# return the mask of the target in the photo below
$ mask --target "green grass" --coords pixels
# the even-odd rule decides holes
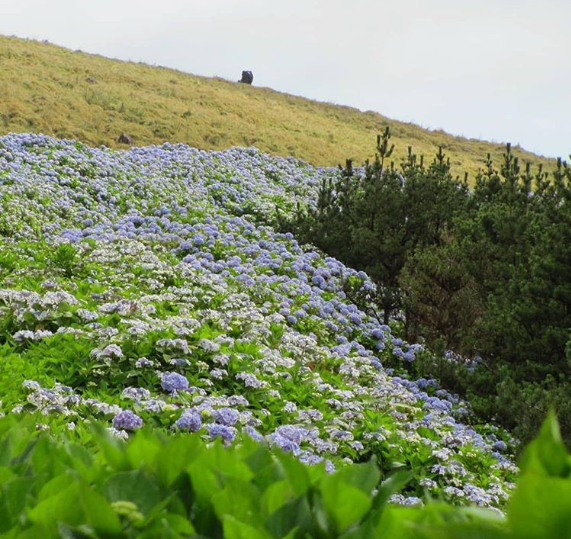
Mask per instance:
[[[358,163],[373,155],[376,134],[390,125],[396,146],[395,161],[402,159],[411,145],[416,154],[430,158],[441,145],[451,160],[454,173],[461,174],[468,170],[472,176],[482,165],[487,153],[491,153],[497,163],[504,150],[502,145],[452,136],[442,131],[433,131],[387,118],[379,114],[293,96],[270,89],[244,85],[217,78],[205,78],[165,68],[115,60],[71,50],[45,43],[0,35],[0,135],[12,132],[38,132],[63,138],[73,138],[89,144],[122,147],[116,140],[123,131],[133,137],[134,144],[140,146],[168,141],[185,143],[202,149],[222,149],[234,146],[254,146],[271,154],[298,157],[316,165],[336,165],[351,156]],[[516,148],[515,154],[523,160],[551,167],[553,161]]]

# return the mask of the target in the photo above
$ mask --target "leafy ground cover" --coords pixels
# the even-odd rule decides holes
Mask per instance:
[[[537,439],[525,450],[521,476],[505,517],[490,509],[459,507],[432,502],[423,507],[408,507],[389,503],[410,478],[410,472],[382,475],[374,461],[344,467],[334,474],[328,473],[324,464],[305,466],[291,455],[281,452],[271,453],[266,446],[247,440],[230,451],[220,443],[206,444],[197,436],[167,436],[148,428],[133,434],[125,444],[102,429],[86,429],[80,426],[72,433],[60,433],[57,439],[34,429],[35,417],[27,416],[21,422],[11,418],[0,419],[0,536],[10,538],[183,538],[270,539],[274,538],[417,539],[545,539],[570,537],[571,460],[561,440],[554,416],[549,417]]]
[[[365,299],[373,286],[367,276],[296,242],[291,234],[279,234],[269,226],[277,204],[283,213],[293,211],[296,201],[312,199],[322,179],[338,172],[316,168],[292,159],[272,158],[252,148],[210,152],[169,144],[120,152],[27,133],[0,138],[0,390],[3,410],[8,416],[35,414],[39,429],[81,435],[90,421],[102,420],[117,438],[127,439],[144,426],[185,439],[217,440],[226,445],[248,444],[247,440],[263,441],[277,452],[291,452],[300,462],[330,471],[374,459],[381,476],[407,470],[412,478],[392,501],[412,506],[431,496],[459,504],[504,507],[517,470],[508,456],[512,441],[493,426],[470,427],[468,406],[430,379],[408,380],[405,366],[425,354],[421,346],[404,342],[368,310],[359,310],[346,295],[347,284]]]

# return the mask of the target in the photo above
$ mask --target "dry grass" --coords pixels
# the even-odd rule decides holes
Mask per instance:
[[[124,132],[132,136],[136,145],[169,142],[182,142],[203,149],[222,149],[234,146],[255,146],[272,154],[296,156],[316,165],[335,165],[351,156],[358,164],[373,155],[376,134],[390,125],[396,147],[394,157],[397,162],[406,155],[408,146],[412,146],[415,153],[431,159],[440,144],[450,158],[456,173],[470,172],[472,177],[489,152],[498,164],[504,146],[482,141],[451,136],[441,131],[430,131],[411,124],[395,121],[373,112],[361,112],[352,108],[313,101],[264,88],[253,87],[216,78],[204,78],[170,69],[108,59],[40,42],[0,36],[0,134],[11,132],[40,132],[62,138],[74,138],[92,145],[122,146],[115,139]],[[551,169],[553,161],[516,148],[515,153],[524,161],[541,162]]]

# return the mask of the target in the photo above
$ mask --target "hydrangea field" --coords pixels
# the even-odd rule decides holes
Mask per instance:
[[[371,312],[360,311],[342,290],[347,282],[364,298],[374,287],[365,275],[298,243],[290,234],[278,234],[270,225],[277,206],[283,213],[293,211],[298,200],[311,201],[321,181],[337,171],[314,168],[297,160],[270,157],[254,149],[236,148],[221,152],[205,152],[182,145],[165,144],[121,152],[29,134],[0,137],[0,408],[6,416],[35,414],[38,430],[81,432],[93,420],[102,421],[117,438],[127,439],[146,426],[176,437],[196,437],[234,447],[246,438],[265,443],[275,452],[286,451],[308,466],[323,466],[329,473],[374,458],[384,474],[408,469],[413,479],[391,502],[418,506],[430,496],[456,504],[503,508],[508,498],[517,470],[509,456],[509,437],[491,426],[468,426],[469,407],[432,380],[406,378],[406,363],[422,360],[423,347],[402,341]]]

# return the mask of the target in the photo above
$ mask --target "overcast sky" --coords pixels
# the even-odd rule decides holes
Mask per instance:
[[[254,72],[254,84],[323,101],[377,111],[389,117],[472,138],[520,144],[526,149],[545,155],[567,157],[571,152],[571,0],[159,0],[0,0],[0,33],[36,39],[111,57],[172,67],[195,74],[237,80],[244,68]]]

